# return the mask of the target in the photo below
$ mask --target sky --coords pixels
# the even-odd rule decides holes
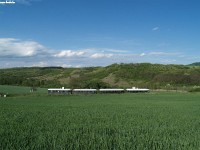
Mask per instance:
[[[200,61],[200,16],[200,0],[13,0],[16,4],[0,4],[0,68],[23,67],[41,66],[39,67],[51,66],[74,67],[106,66],[115,63],[141,63],[146,62],[164,64],[188,64]],[[0,0],[1,3],[6,0]]]

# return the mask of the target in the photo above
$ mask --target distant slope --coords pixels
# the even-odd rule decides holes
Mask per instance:
[[[200,62],[194,62],[196,63],[189,64],[189,66],[200,66]]]
[[[105,67],[98,67],[76,68],[48,67],[20,68],[4,69],[0,69],[0,85],[16,85],[34,87],[63,87],[61,86],[72,88],[101,88],[118,87],[125,88],[134,86],[139,87],[145,87],[153,89],[159,88],[178,87],[192,86],[196,86],[200,85],[200,67],[193,67],[182,65],[165,65],[159,64],[141,63],[139,64],[113,64],[109,66]]]

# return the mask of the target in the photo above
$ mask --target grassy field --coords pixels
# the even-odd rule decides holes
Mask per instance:
[[[29,94],[30,96],[31,92],[30,94],[31,87],[16,86],[4,85],[0,85],[0,93],[2,93],[14,95],[24,95],[22,94],[26,95]],[[47,92],[47,88],[37,88],[37,91],[35,91],[31,94],[46,94]]]
[[[179,149],[183,150],[194,149],[200,149],[200,94],[182,93],[149,93],[147,94],[117,94],[103,95],[103,94],[79,96],[49,96],[45,95],[39,96],[23,96],[0,98],[0,148],[3,149],[77,149],[134,149],[144,150],[163,149],[175,150]]]

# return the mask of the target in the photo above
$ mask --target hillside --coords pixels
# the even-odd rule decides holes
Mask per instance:
[[[99,67],[77,68],[48,67],[18,68],[4,69],[0,69],[0,85],[18,85],[22,86],[43,87],[58,87],[83,88],[97,88],[116,87],[120,87],[125,88],[134,86],[139,87],[145,87],[153,89],[162,88],[174,88],[181,87],[196,86],[200,85],[200,67],[196,67],[181,65],[167,65],[144,63],[138,64],[115,64],[105,67]]]
[[[189,66],[200,66],[200,62],[194,62],[196,63],[189,64]]]

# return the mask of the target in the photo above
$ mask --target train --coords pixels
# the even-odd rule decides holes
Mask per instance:
[[[52,88],[48,89],[48,94],[51,95],[60,95],[77,94],[95,94],[100,93],[100,94],[117,93],[145,93],[150,91],[149,89],[145,88],[135,88],[135,87],[124,89],[116,88],[118,89],[105,88],[107,89],[73,89],[67,88],[61,87],[63,88]]]

